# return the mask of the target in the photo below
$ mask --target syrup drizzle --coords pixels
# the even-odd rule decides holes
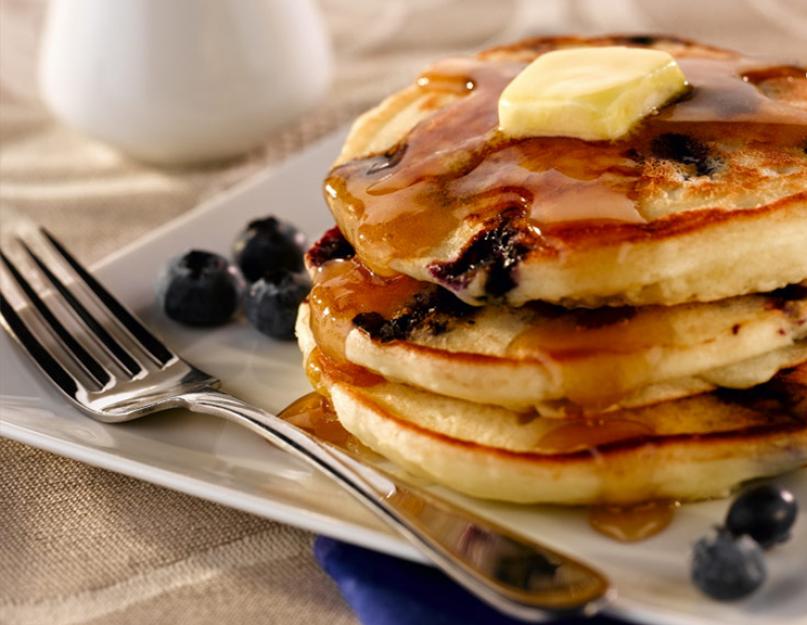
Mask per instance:
[[[458,99],[429,115],[409,132],[404,142],[386,154],[354,160],[336,167],[326,180],[325,191],[341,228],[365,262],[377,273],[391,274],[397,260],[422,258],[464,226],[477,233],[504,211],[516,211],[530,248],[562,248],[571,226],[643,225],[646,221],[636,200],[643,165],[637,157],[659,134],[679,127],[697,138],[721,134],[720,127],[731,123],[733,133],[758,133],[761,126],[776,126],[767,139],[785,146],[801,146],[807,138],[807,111],[779,96],[807,86],[804,69],[765,66],[741,57],[697,58],[682,56],[678,60],[693,88],[692,95],[646,119],[631,137],[615,142],[589,142],[567,137],[544,137],[510,140],[498,131],[497,102],[502,90],[526,64],[503,60],[451,59],[432,66],[416,83],[425,93],[460,95]]]

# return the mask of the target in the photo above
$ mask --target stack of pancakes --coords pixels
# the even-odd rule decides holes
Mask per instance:
[[[724,496],[741,481],[795,469],[807,463],[807,75],[804,68],[761,63],[727,51],[669,37],[540,38],[441,63],[358,119],[324,186],[337,225],[308,252],[307,261],[315,286],[299,314],[297,334],[312,384],[330,401],[341,424],[367,446],[406,469],[472,496],[519,502],[626,503],[655,499],[695,499]],[[505,138],[497,129],[497,98],[508,82],[541,53],[560,48],[605,45],[651,47],[672,53],[693,87],[687,97],[646,118],[630,136],[616,142],[588,142],[567,137]]]

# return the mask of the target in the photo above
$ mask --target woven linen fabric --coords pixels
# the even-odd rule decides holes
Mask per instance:
[[[332,91],[319,107],[282,131],[267,137],[264,146],[236,161],[221,165],[169,170],[134,162],[108,147],[81,136],[51,118],[38,99],[35,79],[38,41],[45,3],[40,0],[0,0],[0,204],[7,204],[52,229],[87,263],[96,261],[251,174],[271,166],[342,124],[411,78],[431,60],[536,33],[670,32],[762,55],[804,61],[807,50],[807,3],[803,0],[711,0],[706,10],[703,1],[627,0],[322,0],[320,4],[332,35],[337,60]],[[357,622],[329,578],[317,566],[311,554],[312,537],[304,532],[66,459],[0,437],[0,625],[172,624],[269,623],[338,625]]]

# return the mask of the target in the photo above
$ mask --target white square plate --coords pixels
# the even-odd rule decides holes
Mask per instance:
[[[404,557],[420,559],[419,555],[325,478],[242,429],[216,418],[176,411],[121,425],[102,425],[80,414],[60,398],[6,336],[0,337],[2,372],[0,379],[0,434],[76,459],[289,524]],[[308,150],[276,170],[262,174],[171,223],[103,262],[95,271],[102,281],[188,360],[222,379],[227,390],[273,412],[309,390],[295,344],[274,342],[256,333],[242,319],[220,330],[197,331],[185,329],[164,318],[154,309],[153,280],[167,259],[192,247],[228,254],[233,239],[250,219],[271,213],[295,223],[313,239],[332,223],[320,192],[322,178],[345,136],[340,132]],[[768,554],[769,580],[752,598],[736,603],[720,603],[704,599],[688,581],[688,554],[692,543],[726,514],[726,500],[684,506],[666,532],[643,542],[624,546],[590,530],[583,510],[505,505],[454,497],[475,511],[587,561],[608,573],[620,593],[610,612],[630,619],[657,624],[732,623],[754,625],[807,623],[807,511],[803,512],[790,542]],[[807,508],[807,470],[779,478]]]

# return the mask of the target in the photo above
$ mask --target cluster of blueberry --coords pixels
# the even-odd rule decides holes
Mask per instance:
[[[270,216],[249,223],[247,227],[237,238],[233,247],[234,265],[221,255],[206,251],[192,250],[171,260],[158,280],[157,294],[159,306],[169,318],[189,326],[208,327],[222,325],[231,319],[242,300],[246,317],[260,332],[277,339],[288,340],[294,338],[294,325],[298,307],[311,288],[310,281],[304,270],[303,257],[306,238],[293,226]]]
[[[765,580],[767,573],[763,550],[787,540],[797,515],[797,503],[789,491],[770,485],[761,485],[744,492],[732,503],[727,514],[724,526],[715,527],[711,532],[697,542],[694,548],[691,573],[692,579],[697,587],[710,597],[720,600],[735,600],[745,597],[760,587]]]

